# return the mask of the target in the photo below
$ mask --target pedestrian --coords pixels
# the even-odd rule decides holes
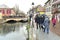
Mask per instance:
[[[31,20],[33,15],[31,13],[29,16],[30,22]]]
[[[45,29],[43,27],[43,23],[45,19],[46,18],[42,15],[40,15],[39,18],[39,23],[40,27],[39,25],[40,29],[42,29],[40,28]]]
[[[37,14],[35,18],[36,26],[37,24],[37,30],[39,26],[40,30],[42,28],[45,17],[39,14]]]
[[[52,22],[54,28],[56,24],[56,20],[54,16],[52,19]]]
[[[39,16],[38,18],[39,13],[37,13],[35,17],[35,22],[38,30],[39,24]]]
[[[44,32],[47,32],[47,35],[49,33],[49,29],[50,21],[48,17],[49,16],[45,16],[44,25],[45,27]]]

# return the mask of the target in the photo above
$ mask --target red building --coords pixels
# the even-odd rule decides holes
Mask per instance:
[[[0,8],[0,13],[2,13],[2,16],[10,16],[15,14],[15,10],[14,12],[13,8]]]

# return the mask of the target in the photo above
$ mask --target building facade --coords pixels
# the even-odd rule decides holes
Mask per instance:
[[[53,12],[51,12],[52,8],[52,4],[51,6],[52,1],[50,0],[49,0],[45,3],[44,8],[45,6],[45,13],[50,19],[51,21],[52,15],[51,13]]]
[[[60,20],[60,0],[52,0],[52,12],[58,20],[59,23]]]
[[[11,16],[15,16],[16,14],[14,10],[12,9],[14,8],[0,8],[0,19],[1,19]]]
[[[60,18],[60,0],[48,0],[45,4],[46,13],[47,15],[50,14],[53,16],[54,14],[55,18],[57,18],[59,22]]]
[[[37,12],[41,13],[39,14],[44,14],[45,12],[45,8],[40,5],[38,5],[37,8]]]
[[[29,15],[33,14],[32,15],[34,14],[34,17],[37,13],[44,14],[45,12],[45,8],[40,5],[37,6],[35,6],[32,10],[31,8],[28,12],[28,16]]]
[[[9,8],[7,5],[3,4],[1,5],[0,6],[0,19],[2,19],[4,17],[12,16],[16,14],[13,8]]]
[[[3,16],[10,16],[16,13],[14,11],[12,8],[0,8],[0,12],[2,15]]]

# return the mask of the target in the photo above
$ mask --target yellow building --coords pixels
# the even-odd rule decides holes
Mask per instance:
[[[0,11],[0,19],[2,19],[2,13]]]
[[[40,14],[44,14],[45,12],[45,8],[40,5],[37,6],[37,10]]]

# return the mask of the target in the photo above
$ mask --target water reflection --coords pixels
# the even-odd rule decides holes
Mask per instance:
[[[12,24],[4,23],[2,24],[0,24],[0,35],[4,35],[9,33],[12,32],[19,31],[20,29],[20,27],[22,27],[28,24],[26,23],[16,23]]]

